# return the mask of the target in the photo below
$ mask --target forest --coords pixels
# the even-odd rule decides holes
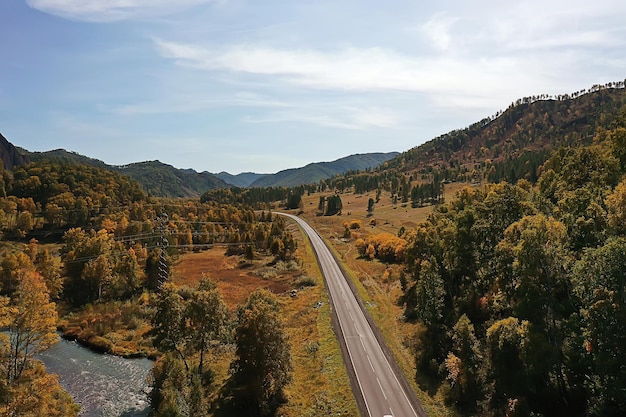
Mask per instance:
[[[233,391],[250,412],[268,415],[282,400],[282,388],[290,381],[291,367],[288,341],[283,331],[276,295],[266,290],[255,291],[235,312],[226,308],[219,290],[210,279],[203,279],[195,289],[169,283],[170,267],[181,253],[209,248],[216,245],[225,246],[228,254],[252,258],[258,253],[264,253],[278,261],[291,261],[296,245],[282,218],[264,213],[260,221],[249,206],[220,204],[188,199],[156,199],[147,197],[137,182],[117,173],[89,166],[41,161],[17,167],[12,172],[4,171],[0,201],[0,219],[4,238],[0,266],[0,324],[6,331],[0,338],[0,412],[7,415],[34,416],[66,416],[76,415],[78,407],[60,387],[55,376],[47,375],[35,356],[58,340],[57,325],[66,322],[66,337],[76,338],[96,350],[126,355],[149,355],[159,358],[154,368],[150,401],[156,415],[176,415],[183,406],[197,416],[208,415],[210,405],[206,392],[212,389],[213,374],[208,362],[209,351],[226,344],[237,347],[233,369]],[[106,338],[107,333],[124,329],[137,336],[132,346],[121,349]],[[273,345],[270,354],[259,347]]]
[[[563,147],[553,152],[542,166],[536,184],[522,178],[514,184],[503,182],[462,189],[453,200],[437,206],[427,220],[398,237],[377,235],[355,243],[362,257],[403,265],[401,280],[405,318],[419,325],[414,341],[416,378],[423,389],[440,394],[458,415],[505,416],[622,416],[626,407],[626,362],[621,355],[626,327],[626,222],[626,113],[624,109],[612,129],[598,131],[589,146]]]

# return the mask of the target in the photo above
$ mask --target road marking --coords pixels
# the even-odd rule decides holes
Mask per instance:
[[[385,393],[385,390],[384,390],[380,381],[378,377],[376,379],[377,381],[384,398],[388,401],[388,399]]]
[[[369,356],[370,355],[366,355],[367,358],[373,373],[376,374],[373,364]],[[377,379],[378,381],[378,376]],[[382,391],[382,386],[381,389]]]

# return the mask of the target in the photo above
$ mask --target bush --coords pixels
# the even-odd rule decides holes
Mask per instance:
[[[317,284],[316,280],[312,277],[307,275],[299,277],[296,281],[296,286],[301,287],[307,287],[316,286]]]

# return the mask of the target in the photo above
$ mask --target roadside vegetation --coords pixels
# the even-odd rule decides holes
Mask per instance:
[[[373,211],[367,204],[368,194],[341,193],[345,213],[340,217],[319,217],[313,208],[320,196],[305,197],[303,214],[332,245],[351,271],[359,292],[404,368],[424,393],[451,408],[449,412],[460,415],[576,415],[619,416],[626,407],[626,377],[619,351],[626,313],[623,268],[626,263],[624,218],[626,112],[609,130],[599,130],[590,145],[555,150],[539,170],[535,184],[523,179],[514,184],[448,184],[444,203],[432,205],[427,211],[394,204],[393,197],[384,193]],[[368,227],[350,227],[369,220]],[[434,405],[433,413],[445,412]]]

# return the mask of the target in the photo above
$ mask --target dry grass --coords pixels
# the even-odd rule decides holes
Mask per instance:
[[[340,350],[331,326],[330,311],[322,277],[310,247],[304,241],[298,227],[291,226],[294,237],[298,242],[297,257],[302,265],[301,269],[294,271],[281,270],[270,273],[268,263],[271,259],[266,257],[249,263],[236,256],[226,257],[223,248],[214,248],[205,252],[183,254],[173,269],[173,283],[195,287],[203,275],[212,279],[218,286],[228,307],[233,311],[255,289],[260,287],[268,289],[279,296],[285,329],[289,336],[294,373],[292,382],[285,390],[288,401],[276,413],[285,417],[317,416],[320,409],[330,410],[332,416],[358,416],[358,411],[351,390],[349,380],[343,364]],[[234,358],[234,351],[222,349],[214,353],[211,367],[216,374],[216,386],[221,386],[228,377],[228,365]],[[298,288],[297,284],[304,275],[308,281],[314,281],[317,285]],[[295,297],[289,296],[289,291],[294,288],[298,290]],[[324,303],[321,308],[314,308],[318,302]]]
[[[294,272],[284,273],[271,279],[264,279],[262,275],[263,269],[267,269],[266,264],[270,262],[272,258],[264,258],[252,261],[243,261],[239,256],[225,256],[225,248],[215,247],[202,252],[182,254],[172,269],[172,282],[179,286],[186,285],[190,287],[196,287],[201,278],[205,275],[217,284],[221,291],[226,304],[233,309],[238,305],[243,303],[247,297],[254,289],[261,288],[267,289],[276,294],[286,293],[292,286]]]
[[[297,296],[286,300],[284,304],[285,322],[292,348],[291,352],[294,366],[294,379],[286,391],[289,402],[278,410],[277,415],[298,417],[323,415],[344,416],[358,416],[358,410],[354,399],[337,340],[331,326],[331,314],[322,276],[311,248],[298,230],[291,230],[298,243],[298,258],[302,260],[305,273],[316,281],[318,285],[300,290]],[[313,308],[319,302],[323,303],[321,307]]]

